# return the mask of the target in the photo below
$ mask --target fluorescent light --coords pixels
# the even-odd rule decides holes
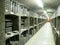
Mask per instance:
[[[48,12],[54,11],[51,9],[47,9]]]
[[[35,2],[36,2],[38,6],[43,8],[43,4],[42,0],[35,0]]]
[[[52,9],[47,9],[47,12],[54,12],[56,10]]]
[[[47,13],[48,12],[44,10],[44,14],[45,14],[47,18],[49,17]]]

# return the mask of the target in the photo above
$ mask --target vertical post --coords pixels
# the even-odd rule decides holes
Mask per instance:
[[[5,10],[4,3],[5,0],[0,0],[0,45],[5,45],[5,26],[4,21],[5,23],[4,18],[5,20],[4,15]]]
[[[56,17],[55,19],[55,28],[56,26]]]
[[[21,42],[22,44],[21,39],[21,16],[19,16],[19,45],[22,45]]]

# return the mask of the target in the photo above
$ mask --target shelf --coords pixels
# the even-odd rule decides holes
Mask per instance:
[[[20,17],[23,18],[24,18],[24,19],[29,17],[24,15]]]
[[[19,34],[19,32],[17,31],[12,31],[14,32],[9,32],[5,34],[6,38],[7,39]]]
[[[10,32],[17,30],[19,30],[19,17],[15,15],[11,14],[6,14],[5,17],[5,33]],[[15,22],[16,22],[16,23],[15,24]]]
[[[9,15],[17,15],[13,13],[15,12],[7,12],[4,14]]]
[[[34,28],[34,26],[30,26],[29,29],[32,28]]]
[[[12,20],[7,19],[4,21],[8,22],[12,22]]]
[[[38,25],[33,25],[36,26]]]
[[[29,29],[21,29],[21,30],[20,34],[21,33],[25,31]]]

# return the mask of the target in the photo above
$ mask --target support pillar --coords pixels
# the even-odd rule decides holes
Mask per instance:
[[[5,23],[4,18],[5,20],[4,15],[5,9],[4,5],[4,1],[6,0],[0,0],[0,45],[5,45]]]

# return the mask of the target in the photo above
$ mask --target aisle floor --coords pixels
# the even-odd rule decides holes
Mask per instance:
[[[28,41],[26,41],[28,42],[24,44],[27,45],[55,45],[54,38],[52,31],[52,28],[50,22],[48,22],[45,24],[44,25],[33,37]]]

